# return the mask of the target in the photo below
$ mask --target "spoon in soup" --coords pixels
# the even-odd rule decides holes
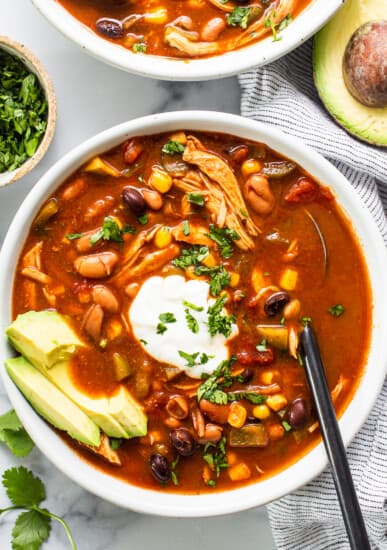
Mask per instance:
[[[325,373],[316,337],[311,326],[307,323],[300,336],[300,354],[307,376],[310,388],[314,401],[321,431],[342,513],[350,545],[352,550],[371,550],[364,521],[357,497],[345,450],[338,423],[326,380]]]

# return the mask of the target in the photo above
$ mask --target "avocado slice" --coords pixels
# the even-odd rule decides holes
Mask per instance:
[[[41,311],[29,311],[23,314],[18,315],[16,319],[5,332],[15,349],[28,358],[28,360],[40,370],[45,369],[49,369],[55,364],[70,358],[74,353],[78,347],[83,347],[85,344],[80,340],[67,321],[65,317],[54,310],[45,310]]]
[[[387,108],[368,107],[363,105],[350,94],[344,82],[342,67],[344,53],[348,42],[352,34],[362,25],[371,20],[381,20],[386,18],[386,0],[347,0],[343,6],[331,20],[315,37],[313,53],[314,80],[321,99],[330,113],[339,124],[350,133],[362,140],[378,146],[387,146]]]
[[[111,437],[128,439],[133,437],[145,435],[147,432],[147,418],[139,404],[134,399],[129,392],[124,386],[120,386],[118,391],[111,396],[105,397],[92,397],[82,392],[75,384],[71,375],[71,370],[69,362],[61,362],[50,369],[45,371],[45,375],[62,391],[88,415],[107,435]]]
[[[19,389],[34,408],[42,417],[55,427],[68,433],[74,439],[97,448],[100,444],[100,431],[97,425],[77,406],[60,391],[48,380],[30,363],[24,357],[20,357],[7,359],[5,362],[6,369],[9,375]]]
[[[55,311],[45,310],[43,311],[32,311],[19,315],[6,331],[11,342],[18,351],[29,361],[49,380],[84,412],[96,424],[110,437],[126,439],[145,435],[147,431],[147,418],[141,407],[124,386],[120,386],[117,392],[111,396],[94,397],[87,394],[77,387],[71,375],[70,359],[78,347],[86,345],[78,337],[70,326],[66,317]]]

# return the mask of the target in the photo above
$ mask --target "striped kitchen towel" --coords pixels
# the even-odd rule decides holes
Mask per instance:
[[[354,139],[336,124],[324,109],[313,84],[311,56],[311,40],[287,56],[267,66],[240,75],[239,80],[242,90],[241,111],[243,115],[280,128],[286,133],[298,137],[327,158],[347,177],[371,212],[387,245],[387,152]],[[326,470],[317,479],[290,495],[283,498],[269,506],[269,513],[273,534],[278,550],[347,550],[349,546],[330,471]],[[348,455],[359,498],[373,550],[387,550],[387,381],[369,418],[348,449]]]

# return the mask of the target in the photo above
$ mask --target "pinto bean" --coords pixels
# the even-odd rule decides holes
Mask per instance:
[[[144,199],[147,204],[149,208],[156,211],[161,209],[163,205],[163,200],[162,196],[158,191],[151,189],[143,189],[142,192]]]
[[[115,313],[119,310],[119,305],[118,301],[116,297],[113,293],[107,286],[101,285],[95,285],[92,290],[92,296],[94,303],[98,304],[104,309],[110,313]]]
[[[87,222],[109,210],[114,202],[114,198],[109,195],[102,199],[98,199],[92,205],[87,208],[85,215],[85,221]]]
[[[201,38],[203,41],[210,42],[216,41],[220,34],[226,27],[226,23],[224,19],[220,17],[215,17],[206,22],[201,31]]]
[[[208,418],[214,422],[221,424],[226,424],[227,422],[229,411],[229,405],[218,405],[204,399],[202,399],[199,404],[200,409]]]
[[[318,192],[318,188],[317,184],[308,178],[304,177],[301,177],[292,185],[286,194],[284,198],[286,202],[295,204],[302,203],[312,202],[317,196]]]
[[[201,444],[212,443],[216,443],[221,439],[223,431],[222,427],[216,424],[213,424],[209,423],[207,424],[206,424],[203,436],[199,438],[199,443]]]
[[[228,150],[228,153],[233,163],[237,164],[241,164],[247,157],[249,153],[249,149],[248,146],[244,145],[239,145],[233,147]]]
[[[83,319],[82,326],[83,330],[95,341],[98,342],[101,337],[104,314],[103,310],[101,306],[97,304],[93,304],[87,311]]]
[[[82,178],[77,178],[73,183],[67,186],[63,192],[62,196],[63,200],[68,201],[72,200],[78,197],[85,190],[87,185],[85,180]]]
[[[129,140],[125,147],[124,152],[124,162],[129,165],[133,165],[142,153],[144,149],[144,147],[139,141],[135,139],[130,139],[132,140]]]
[[[246,182],[243,189],[245,198],[256,213],[264,217],[269,215],[273,210],[275,203],[275,199],[270,187],[270,184],[268,178],[259,174],[252,174]]]
[[[195,431],[196,431],[199,438],[203,437],[205,432],[205,421],[203,415],[199,409],[198,408],[194,408],[191,413],[192,417],[192,420]]]
[[[118,255],[114,252],[107,252],[109,251],[80,257],[75,260],[74,265],[75,268],[80,275],[87,278],[91,278],[95,279],[104,278],[110,275],[118,261]]]

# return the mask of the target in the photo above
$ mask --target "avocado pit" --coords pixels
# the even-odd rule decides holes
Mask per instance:
[[[379,108],[387,107],[387,20],[381,20],[379,21],[369,21],[358,28],[352,35],[345,49],[343,60],[343,76],[345,84],[352,96],[365,106]]]

